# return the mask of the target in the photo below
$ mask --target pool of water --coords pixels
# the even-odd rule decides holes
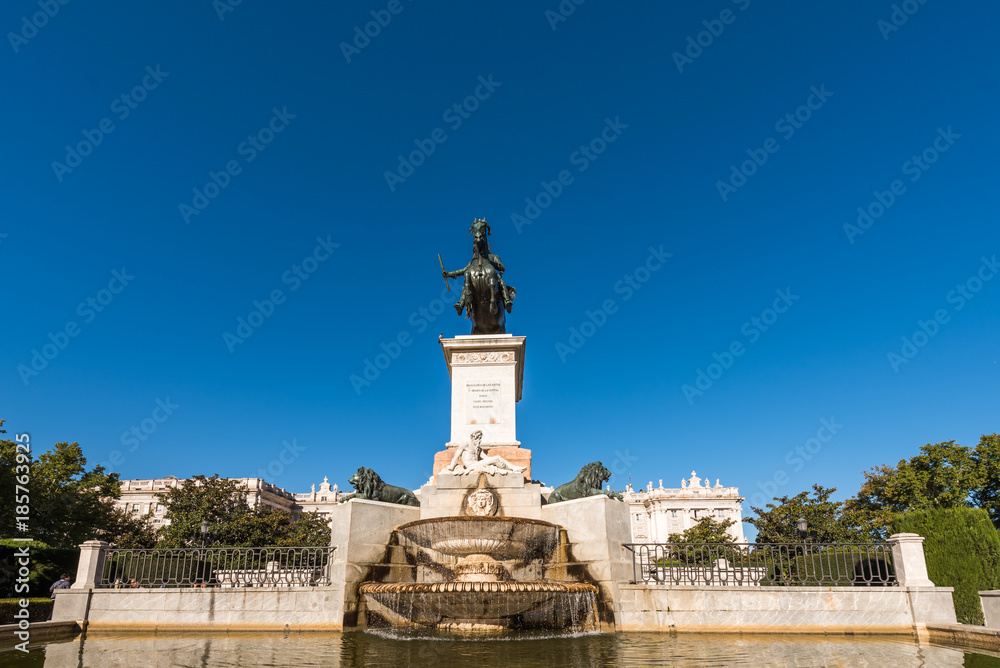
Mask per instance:
[[[618,634],[538,635],[500,636],[488,639],[457,639],[453,636],[405,635],[375,632],[348,633],[234,634],[90,634],[84,638],[33,644],[28,655],[11,648],[0,648],[0,666],[124,668],[182,666],[196,667],[307,666],[338,668],[432,666],[439,668],[458,666],[583,666],[587,667],[674,666],[826,666],[907,668],[911,666],[970,666],[978,668],[1000,667],[1000,654],[933,644],[920,644],[906,637],[878,637]]]

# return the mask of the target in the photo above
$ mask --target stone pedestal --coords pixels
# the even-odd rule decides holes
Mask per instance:
[[[109,543],[98,540],[89,540],[80,545],[80,555],[76,577],[76,581],[71,585],[71,589],[92,589],[101,584],[106,551],[110,547]]]
[[[923,548],[924,537],[913,533],[901,533],[890,536],[887,542],[891,545],[895,573],[899,586],[914,587],[934,587],[934,583],[929,580]]]
[[[436,477],[436,482],[421,487],[420,500],[420,518],[425,519],[438,517],[484,515],[541,519],[541,484],[527,482],[521,474],[509,471],[506,475],[496,474],[475,474],[457,475],[441,472]],[[485,509],[477,509],[469,505],[469,496],[479,489],[486,489],[493,495],[492,506]]]
[[[513,465],[526,467],[523,476],[526,481],[531,482],[531,463],[532,451],[526,448],[507,446],[484,448],[485,456],[500,456]],[[446,467],[450,465],[455,452],[454,448],[450,447],[435,454],[432,481],[436,481],[439,473]]]
[[[979,592],[980,599],[985,619],[984,625],[989,628],[1000,629],[1000,590],[988,590]]]
[[[331,544],[336,550],[330,570],[332,587],[337,589],[334,613],[346,628],[358,625],[358,584],[369,575],[374,567],[387,561],[393,564],[393,555],[388,554],[390,537],[396,526],[420,519],[421,509],[417,507],[386,503],[361,499],[353,499],[332,508],[331,517]]]
[[[451,432],[448,448],[467,442],[472,432],[480,429],[483,433],[482,446],[486,449],[501,447],[519,448],[520,444],[516,437],[516,416],[515,405],[521,398],[524,368],[525,338],[507,335],[470,335],[440,340],[452,384],[451,413]]]

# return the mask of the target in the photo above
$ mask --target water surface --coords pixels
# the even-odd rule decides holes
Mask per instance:
[[[912,666],[1000,668],[1000,656],[984,651],[918,643],[908,637],[866,636],[816,636],[612,634],[584,634],[571,636],[551,634],[504,636],[488,639],[457,639],[453,636],[411,635],[377,632],[348,633],[224,634],[163,633],[155,634],[89,634],[84,638],[31,645],[27,655],[10,648],[0,649],[0,666],[124,668],[182,666],[189,667],[314,666],[326,668],[350,668],[428,666],[447,668],[455,666],[509,666],[528,667],[582,666],[590,668],[644,666],[823,666],[908,668]]]

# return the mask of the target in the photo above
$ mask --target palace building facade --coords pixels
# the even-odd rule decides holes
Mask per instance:
[[[703,517],[711,517],[717,521],[728,519],[735,522],[727,531],[738,542],[745,542],[742,524],[742,505],[743,500],[737,487],[723,487],[717,479],[714,487],[708,479],[702,480],[692,471],[690,479],[682,479],[681,488],[664,488],[662,478],[657,489],[650,481],[645,490],[635,491],[630,483],[623,494],[625,503],[629,504],[632,541],[636,543],[646,543],[667,542],[670,534],[680,533],[694,526]]]
[[[247,505],[251,508],[266,507],[290,513],[295,517],[307,512],[316,511],[326,518],[342,496],[336,485],[331,486],[325,476],[319,490],[313,485],[310,493],[295,494],[259,478],[241,478],[233,479],[245,488]],[[153,527],[157,529],[170,523],[165,516],[166,509],[157,496],[185,481],[172,475],[156,479],[121,480],[121,496],[116,501],[116,506],[137,515],[150,514]]]

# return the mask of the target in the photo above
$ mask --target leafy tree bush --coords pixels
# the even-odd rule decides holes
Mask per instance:
[[[246,499],[246,488],[239,481],[212,476],[196,476],[158,495],[166,509],[165,517],[171,524],[162,529],[157,547],[192,547],[201,545],[200,525],[203,520],[209,522],[212,545],[244,547],[288,546],[325,546],[330,544],[330,531],[327,521],[317,513],[308,513],[294,520],[290,513],[263,507],[249,508]]]
[[[53,601],[47,597],[45,598],[30,598],[28,608],[30,622],[38,622],[48,620],[53,606]],[[21,609],[18,597],[8,599],[0,599],[0,625],[7,624],[12,624],[16,622],[14,615]]]
[[[894,518],[892,529],[894,533],[917,533],[925,538],[924,547],[929,578],[938,586],[954,587],[954,600],[958,621],[962,623],[982,625],[984,621],[978,591],[1000,589],[1000,534],[994,527],[986,510],[966,508],[943,508],[903,513]]]
[[[893,519],[886,512],[896,514],[911,511],[941,508],[979,507],[987,509],[995,526],[1000,529],[1000,434],[982,435],[975,449],[962,446],[953,441],[921,446],[919,454],[894,466],[878,466],[864,473],[865,480],[857,496],[847,502],[848,508],[874,514],[887,530]]]
[[[727,519],[717,521],[709,515],[702,518],[693,526],[679,534],[675,533],[668,536],[668,543],[707,543],[730,544],[736,541],[728,532],[728,528],[735,525],[735,521]]]
[[[79,556],[79,548],[53,548],[42,542],[36,541],[16,541],[8,539],[0,539],[0,591],[5,595],[15,595],[21,597],[50,597],[49,587],[64,573],[75,574],[78,566]],[[16,552],[25,547],[29,548],[30,558],[29,589],[27,593],[16,591],[19,565]]]
[[[995,433],[982,436],[974,454],[981,469],[981,485],[972,494],[973,502],[978,506],[986,509],[995,526],[1000,530],[1000,434]]]
[[[842,502],[829,500],[837,488],[825,488],[819,485],[813,485],[812,499],[808,490],[791,497],[777,497],[763,509],[751,506],[751,510],[758,516],[743,520],[758,529],[757,543],[795,543],[803,541],[796,527],[797,519],[806,518],[813,542],[824,543],[870,542],[880,537],[878,529],[879,523],[873,520],[871,511],[853,508]]]
[[[101,465],[90,469],[78,443],[59,443],[36,458],[33,451],[19,464],[15,441],[0,440],[0,489],[14,491],[16,478],[28,467],[30,498],[29,528],[34,537],[50,546],[74,549],[87,540],[98,539],[119,544],[123,541],[135,546],[148,545],[154,541],[152,528],[148,520],[125,512],[115,506],[115,500],[121,496],[117,473],[105,473]],[[15,505],[5,500],[0,506],[0,531],[9,532],[15,529]]]
[[[971,450],[952,441],[921,446],[919,454],[907,460],[901,460],[895,467],[881,466],[864,473],[866,479],[857,497],[860,504],[886,508],[896,513],[935,508],[967,507],[971,505],[970,496],[983,483],[979,464]]]

